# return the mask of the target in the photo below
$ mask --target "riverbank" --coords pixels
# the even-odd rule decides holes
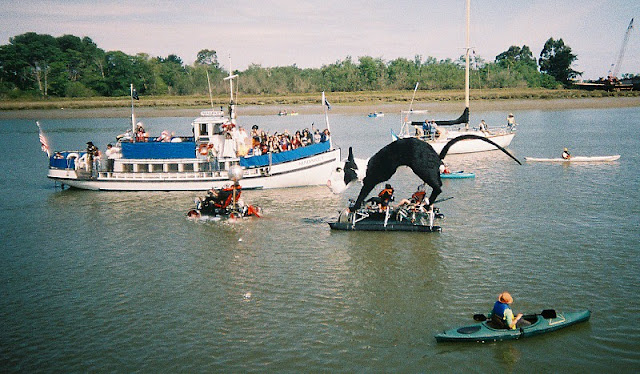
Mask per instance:
[[[640,92],[610,93],[600,91],[559,90],[472,90],[471,111],[499,111],[512,112],[520,110],[557,110],[568,109],[633,107],[640,106]],[[0,103],[0,118],[38,119],[47,118],[86,118],[99,117],[108,118],[129,117],[131,112],[130,99],[126,98],[63,99],[36,101],[4,101]],[[375,111],[395,113],[409,108],[411,95],[405,92],[386,92],[334,93],[327,95],[332,105],[332,113],[349,114],[365,114]],[[281,96],[241,96],[238,101],[238,111],[240,115],[262,115],[277,114],[281,109],[292,110],[302,114],[316,114],[323,111],[318,94],[302,94]],[[135,102],[135,110],[138,118],[151,117],[197,117],[202,109],[210,107],[210,101],[203,97],[152,97]],[[456,91],[440,92],[418,92],[413,105],[413,109],[424,109],[439,113],[460,113],[464,107],[464,93]],[[214,98],[214,107],[225,106],[225,97]]]

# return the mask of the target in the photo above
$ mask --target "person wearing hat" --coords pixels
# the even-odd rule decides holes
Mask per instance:
[[[530,325],[531,323],[522,318],[523,314],[521,313],[514,317],[513,312],[509,306],[513,302],[513,298],[510,293],[505,291],[498,296],[498,300],[494,304],[491,314],[491,321],[495,324],[502,328],[514,329]]]
[[[507,118],[507,125],[508,129],[512,130],[515,126],[516,125],[515,120],[515,118],[513,114],[511,113],[510,112]]]
[[[567,160],[571,158],[571,156],[567,148],[564,148],[563,152],[562,153],[562,157],[563,159],[567,159]]]
[[[87,170],[91,173],[93,169],[93,166],[94,158],[98,153],[98,148],[90,141],[86,143],[87,145],[87,151],[86,149],[87,155]]]

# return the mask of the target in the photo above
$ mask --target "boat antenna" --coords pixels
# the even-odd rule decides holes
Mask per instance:
[[[135,136],[136,130],[135,128],[136,124],[134,110],[134,90],[132,82],[130,85],[131,109],[131,113],[132,133],[132,138],[134,142],[135,140]]]
[[[208,84],[208,88],[210,100],[211,106],[213,110],[214,108],[214,107],[212,95],[212,91],[210,79],[209,74],[207,69],[206,71],[207,78]]]
[[[412,99],[410,105],[409,111],[412,111],[412,106],[415,98],[416,92],[418,88],[419,82],[416,82],[416,83],[413,94]]]
[[[467,0],[466,5],[466,33],[465,68],[465,106],[468,113],[470,105],[470,98],[469,100],[470,92],[470,75],[469,71],[470,67],[469,59],[470,43],[470,0]],[[469,125],[469,121],[467,118],[466,128],[468,129]]]

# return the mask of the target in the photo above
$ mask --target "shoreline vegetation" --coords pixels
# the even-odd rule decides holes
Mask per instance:
[[[479,89],[471,90],[471,111],[513,111],[531,109],[549,110],[554,109],[628,107],[640,106],[640,92],[634,91],[626,92],[589,91],[570,89],[533,89],[527,88],[509,89]],[[36,119],[47,118],[128,117],[131,110],[131,97],[110,98],[106,97],[92,97],[90,98],[53,98],[38,100],[4,100],[0,102],[0,118]],[[413,93],[408,91],[366,91],[362,92],[327,92],[327,98],[332,106],[332,113],[354,114],[359,113],[366,114],[373,111],[396,112],[408,109]],[[238,111],[240,115],[261,115],[276,114],[280,109],[294,110],[302,114],[310,114],[321,113],[320,92],[300,94],[272,95],[241,95],[238,99]],[[143,96],[134,103],[137,117],[197,117],[200,111],[212,107],[209,96],[196,95],[192,96]],[[444,90],[442,91],[417,91],[413,105],[413,109],[427,109],[439,113],[452,113],[461,112],[464,107],[464,90]],[[227,107],[228,95],[216,95],[213,99],[214,108]]]

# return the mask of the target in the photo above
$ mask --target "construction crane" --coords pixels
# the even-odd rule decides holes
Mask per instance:
[[[616,79],[621,65],[622,60],[623,60],[629,37],[632,29],[633,29],[633,23],[634,19],[632,18],[630,22],[626,31],[620,51],[616,62],[610,66],[611,68],[608,74],[608,79]]]

